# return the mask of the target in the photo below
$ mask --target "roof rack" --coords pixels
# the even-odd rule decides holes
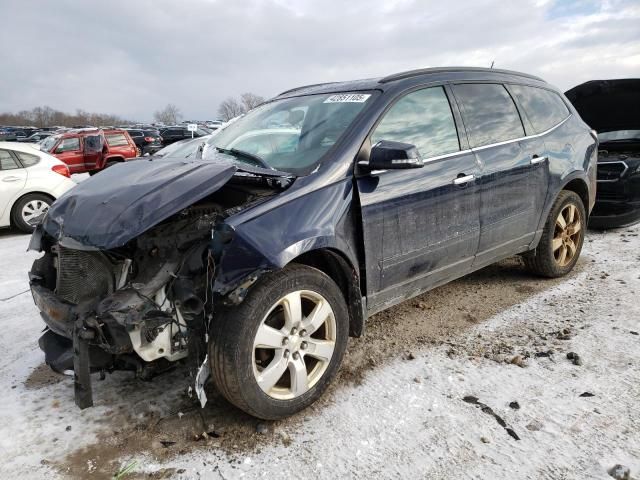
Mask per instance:
[[[387,83],[403,79],[429,74],[453,72],[480,72],[505,74],[519,76],[545,82],[544,80],[539,77],[532,75],[514,71],[508,70],[497,69],[477,67],[438,67],[436,68],[425,68],[412,70],[390,75],[380,79],[378,83]]]
[[[310,88],[324,85],[328,85],[337,83],[339,82],[326,82],[324,83],[320,83],[307,85],[298,87],[282,92],[276,96],[279,96],[290,93],[308,88]]]

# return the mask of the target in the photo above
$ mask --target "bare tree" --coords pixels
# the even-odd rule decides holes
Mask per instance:
[[[222,120],[227,121],[242,114],[246,112],[245,106],[233,97],[229,97],[223,101],[220,105],[218,109],[218,115]]]
[[[182,113],[176,105],[172,104],[168,104],[163,110],[157,111],[154,114],[154,119],[158,122],[170,125],[175,124],[182,118]]]
[[[14,113],[4,112],[0,114],[0,125],[31,125],[39,127],[44,127],[58,125],[63,126],[86,125],[100,126],[107,125],[117,125],[126,124],[131,122],[115,115],[88,112],[78,109],[75,114],[70,114],[53,109],[47,106],[36,107],[29,111],[25,110]]]
[[[265,101],[264,97],[255,94],[250,92],[246,92],[241,95],[241,102],[245,109],[245,113],[250,110],[251,110],[261,104]]]

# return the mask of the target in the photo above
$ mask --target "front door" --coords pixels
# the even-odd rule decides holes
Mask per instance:
[[[26,183],[27,177],[27,172],[18,162],[16,157],[8,150],[0,149],[0,219],[6,219],[6,224],[10,223],[9,222],[10,209],[14,199],[18,197],[22,191]],[[4,220],[0,225],[5,226]]]
[[[370,136],[370,146],[382,140],[396,141],[413,144],[417,147],[424,161],[423,168],[404,170],[390,170],[358,174],[357,183],[361,205],[367,278],[368,308],[370,312],[377,311],[469,271],[477,248],[479,236],[479,197],[476,179],[479,174],[479,168],[475,157],[459,139],[452,109],[444,87],[438,86],[417,90],[400,97],[383,115]]]
[[[56,157],[68,165],[71,173],[80,173],[85,171],[84,157],[81,148],[80,137],[68,137],[60,140],[53,153]]]
[[[506,88],[500,84],[485,83],[481,84],[460,84],[453,87],[469,137],[469,141],[482,169],[479,185],[481,194],[480,215],[481,230],[478,251],[474,268],[491,263],[497,259],[526,249],[535,236],[548,187],[544,142],[538,137],[526,137],[522,120],[514,102]]]

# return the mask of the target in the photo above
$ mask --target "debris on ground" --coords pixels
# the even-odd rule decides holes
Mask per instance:
[[[617,464],[608,470],[608,474],[612,477],[617,480],[631,480],[630,469],[623,465]]]
[[[582,361],[580,357],[577,353],[573,352],[569,352],[565,355],[567,359],[571,360],[574,365],[580,366],[582,365]]]
[[[466,396],[462,398],[464,402],[469,403],[475,405],[480,408],[482,412],[494,417],[500,426],[504,428],[510,436],[516,440],[520,440],[520,439],[513,429],[507,426],[503,418],[497,414],[487,405],[479,401],[478,397],[472,396]]]

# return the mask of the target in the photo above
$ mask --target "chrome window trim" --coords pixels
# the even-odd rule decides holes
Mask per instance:
[[[618,161],[610,161],[598,162],[597,165],[616,164],[622,164],[624,167],[624,169],[619,175],[616,179],[608,180],[602,180],[598,179],[597,182],[604,183],[609,183],[616,182],[625,175],[629,168],[626,162],[620,160]]]
[[[546,135],[558,128],[570,119],[574,115],[571,113],[567,117],[557,124],[550,128],[540,133],[509,140],[467,149],[428,158],[423,160],[423,164],[424,164],[459,155],[473,153],[476,151],[499,146],[506,145],[510,143],[536,138]],[[378,174],[390,171],[385,169],[386,170],[373,170],[368,173],[370,174]],[[358,165],[366,167],[369,163],[365,161],[359,161]]]
[[[558,128],[570,119],[574,114],[568,114],[570,115],[557,124],[550,128],[545,131],[535,134],[504,141],[481,146],[477,147],[472,147],[471,150],[474,151],[482,150],[493,147],[505,145],[511,143],[539,137],[546,135],[554,130]]]

